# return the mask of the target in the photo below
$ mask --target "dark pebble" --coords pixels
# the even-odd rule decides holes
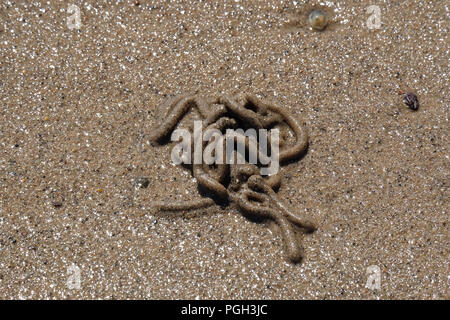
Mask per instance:
[[[412,93],[408,92],[410,93],[405,93],[403,96],[403,100],[404,102],[410,109],[415,111],[419,109],[419,102],[417,96],[413,93]]]
[[[62,202],[60,201],[55,201],[51,203],[53,204],[52,205],[56,208],[62,207]]]
[[[140,188],[147,188],[149,186],[150,182],[150,180],[146,177],[137,177],[135,181],[136,185]]]

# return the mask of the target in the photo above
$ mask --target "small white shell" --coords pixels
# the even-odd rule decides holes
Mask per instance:
[[[326,13],[320,10],[316,9],[314,9],[314,10],[310,12],[308,19],[311,26],[314,30],[324,30],[328,23],[328,19]]]

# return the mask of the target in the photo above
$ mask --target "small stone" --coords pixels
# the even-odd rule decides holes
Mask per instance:
[[[54,201],[50,204],[56,208],[59,208],[63,206],[61,205],[63,205],[61,201]]]
[[[326,13],[320,10],[316,9],[314,9],[309,15],[308,19],[311,26],[314,30],[320,30],[318,31],[324,30],[328,23],[328,19]]]
[[[135,181],[136,185],[140,188],[147,188],[149,186],[150,182],[150,180],[146,177],[137,177]]]
[[[404,102],[410,109],[415,111],[419,109],[419,102],[417,96],[413,93],[409,92],[404,94],[403,99]]]

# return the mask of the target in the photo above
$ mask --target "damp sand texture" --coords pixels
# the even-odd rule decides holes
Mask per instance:
[[[380,26],[370,30],[366,3],[351,1],[327,1],[324,8],[316,1],[224,1],[219,3],[183,1],[168,4],[162,1],[124,3],[84,1],[73,2],[80,14],[80,25],[66,19],[78,11],[68,9],[70,3],[55,1],[1,2],[0,11],[0,299],[104,298],[139,299],[207,298],[304,299],[448,299],[449,237],[448,217],[449,197],[448,92],[449,6],[447,1],[394,1],[380,4]],[[271,221],[252,222],[234,210],[217,206],[176,214],[152,210],[152,202],[195,201],[202,198],[189,170],[171,164],[170,145],[153,146],[150,137],[159,124],[158,107],[169,98],[180,94],[212,96],[223,94],[234,96],[242,92],[249,92],[283,109],[308,129],[309,148],[301,160],[283,166],[281,187],[277,195],[298,214],[317,223],[317,230],[299,240],[305,255],[300,265],[286,261],[279,227]],[[307,14],[316,7],[329,15],[328,24],[322,32],[310,29]],[[421,104],[416,112],[406,106],[398,91],[415,92]],[[135,183],[140,177],[148,177],[145,189]]]

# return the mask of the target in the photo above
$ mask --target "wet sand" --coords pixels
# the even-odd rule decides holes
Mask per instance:
[[[366,5],[356,1],[326,1],[324,9],[333,15],[330,25],[322,32],[312,31],[307,24],[307,11],[320,5],[318,1],[229,1],[216,5],[211,2],[181,1],[175,4],[142,1],[123,4],[73,1],[80,9],[81,23],[79,30],[67,27],[67,2],[3,1],[0,11],[0,299],[98,299],[250,298],[261,299],[449,299],[449,232],[448,221],[449,193],[448,95],[449,7],[447,1],[380,1],[381,27],[371,30],[367,27]],[[201,197],[189,171],[171,164],[170,147],[151,144],[149,137],[158,125],[159,105],[176,94],[233,95],[248,91],[285,109],[309,129],[309,147],[305,157],[282,168],[282,184],[278,196],[295,211],[318,222],[318,231],[299,238],[306,255],[300,265],[287,262],[278,227],[273,222],[254,223],[230,208],[217,206],[182,214],[159,213],[152,209],[152,202],[193,200]],[[421,104],[418,111],[409,110],[397,93],[399,89],[415,91]],[[377,266],[380,271],[380,288],[367,288],[369,266]],[[143,189],[134,183],[138,177],[149,177],[149,186]]]

